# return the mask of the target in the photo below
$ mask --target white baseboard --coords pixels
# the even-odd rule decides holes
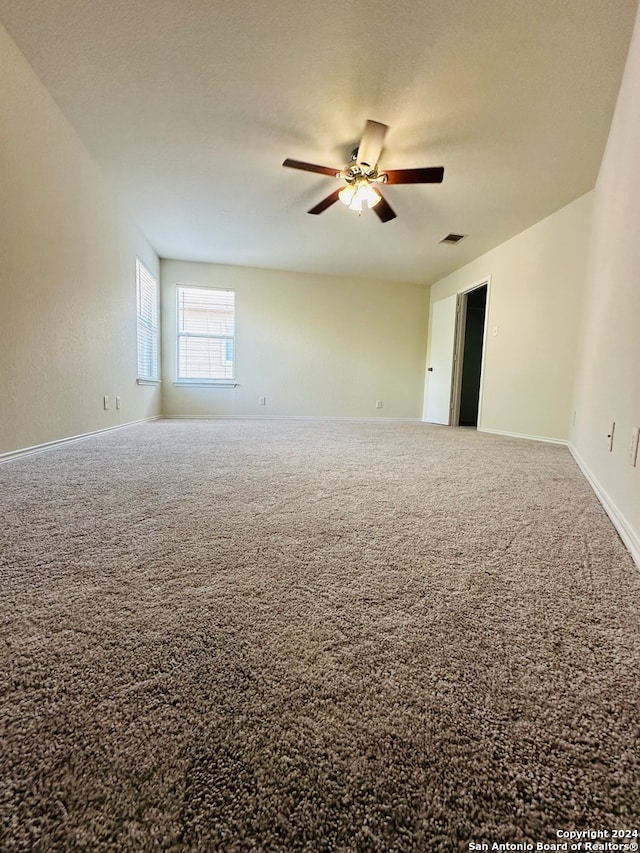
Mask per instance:
[[[516,433],[507,431],[477,427],[479,432],[494,434],[506,437],[541,442],[568,446],[568,442],[569,441],[542,436]]]
[[[629,551],[636,565],[640,568],[640,535],[634,530],[625,517],[598,481],[573,445],[568,443],[569,449],[579,468],[591,486],[598,499],[612,522],[625,546]]]
[[[418,424],[422,423],[420,418],[369,417],[310,416],[278,415],[183,415],[162,414],[159,419],[166,420],[211,420],[286,421],[319,422],[344,422],[367,423],[399,423]]]
[[[69,443],[86,439],[101,434],[121,429],[138,424],[154,421],[160,419],[157,417],[150,417],[85,433],[67,437],[52,441],[0,454],[0,464],[11,461],[24,456],[46,451],[63,445]]]

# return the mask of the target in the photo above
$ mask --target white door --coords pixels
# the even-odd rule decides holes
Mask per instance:
[[[456,336],[456,324],[458,295],[455,294],[432,304],[430,355],[426,377],[424,415],[423,420],[432,423],[449,425],[451,414],[452,385]]]

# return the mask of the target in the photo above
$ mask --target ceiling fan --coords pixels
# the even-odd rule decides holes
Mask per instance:
[[[378,163],[388,126],[379,122],[368,120],[358,147],[352,153],[351,162],[341,170],[291,159],[284,159],[283,166],[326,175],[346,181],[345,186],[337,189],[307,212],[311,214],[318,215],[339,200],[351,209],[358,211],[371,207],[383,223],[395,218],[396,214],[380,192],[378,185],[433,183],[441,183],[444,176],[444,167],[432,167],[378,171]]]

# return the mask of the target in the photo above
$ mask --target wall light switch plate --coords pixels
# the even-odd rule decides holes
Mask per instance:
[[[606,435],[609,440],[609,449],[610,453],[613,450],[613,446],[615,429],[615,422],[612,422],[612,424],[610,428],[610,432]]]
[[[108,410],[110,405],[110,399],[108,395],[104,395],[103,400],[103,404],[104,410]]]

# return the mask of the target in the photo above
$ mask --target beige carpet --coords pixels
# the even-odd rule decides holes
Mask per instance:
[[[0,465],[0,838],[2,851],[467,851],[470,843],[554,841],[557,830],[638,828],[640,813],[640,574],[566,449],[455,429],[406,424],[273,421],[163,421],[126,428]]]

